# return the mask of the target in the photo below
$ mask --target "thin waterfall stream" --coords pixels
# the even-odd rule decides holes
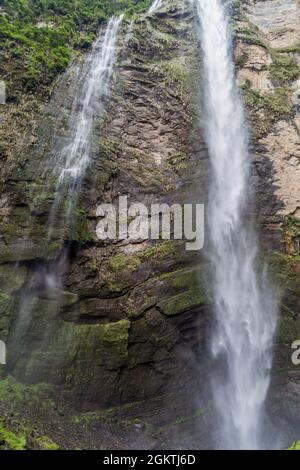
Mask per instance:
[[[53,171],[58,180],[55,197],[51,212],[49,223],[49,239],[54,224],[54,220],[57,210],[62,208],[62,202],[65,208],[65,218],[64,223],[69,223],[74,214],[74,209],[81,187],[83,178],[90,161],[90,152],[93,136],[94,120],[96,116],[100,119],[104,110],[104,102],[109,94],[116,52],[116,46],[118,31],[122,20],[122,16],[110,19],[104,35],[100,34],[95,43],[92,51],[86,60],[79,81],[79,89],[75,96],[70,122],[71,135],[67,144],[63,146],[55,157],[53,164]],[[65,205],[65,197],[69,202]]]
[[[242,103],[235,82],[234,63],[232,57],[232,38],[223,0],[194,0],[198,19],[197,27],[202,46],[205,77],[206,138],[211,164],[211,178],[209,199],[208,216],[210,239],[210,258],[214,269],[213,294],[216,323],[211,344],[212,355],[223,366],[213,375],[212,384],[214,400],[220,423],[220,434],[217,438],[218,446],[228,449],[258,449],[267,446],[264,436],[264,407],[270,381],[270,370],[272,362],[272,341],[276,326],[277,310],[276,299],[264,276],[257,274],[257,242],[252,229],[246,221],[251,163],[248,150],[248,138]]]
[[[110,18],[105,31],[101,31],[93,46],[92,51],[88,54],[81,67],[77,70],[75,84],[71,84],[75,91],[71,114],[69,120],[69,135],[61,141],[53,156],[49,161],[45,171],[46,176],[52,175],[57,181],[54,197],[48,221],[48,242],[50,243],[58,228],[71,237],[73,227],[76,221],[76,208],[86,170],[91,162],[90,152],[92,144],[95,119],[101,119],[105,110],[105,103],[110,93],[115,62],[118,34],[123,16]],[[57,253],[55,260],[47,266],[38,264],[33,273],[25,291],[21,296],[19,309],[10,341],[14,352],[10,366],[13,369],[19,358],[28,354],[22,340],[25,339],[32,320],[32,310],[37,292],[41,290],[43,298],[56,298],[59,304],[63,276],[68,258],[68,247],[62,247]],[[48,319],[41,346],[45,346],[55,324],[54,320]],[[53,318],[58,312],[52,312]]]

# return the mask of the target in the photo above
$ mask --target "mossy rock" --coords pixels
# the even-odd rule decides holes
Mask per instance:
[[[280,120],[289,119],[293,114],[293,107],[290,95],[290,90],[285,88],[276,88],[273,93],[263,94],[251,89],[251,84],[245,83],[242,87],[242,89],[247,107],[248,108],[252,125],[252,131],[256,139],[260,138],[270,132],[274,124]]]
[[[40,450],[48,451],[52,451],[59,450],[60,448],[57,444],[52,441],[49,437],[45,436],[41,436],[36,439],[37,446],[38,445]]]
[[[294,60],[290,56],[277,54],[273,62],[270,67],[271,76],[283,84],[286,84],[290,82],[298,79],[300,75],[300,68]]]
[[[164,88],[166,90],[172,90],[172,95],[179,99],[182,103],[186,104],[189,100],[190,89],[191,83],[191,76],[188,65],[184,61],[179,58],[174,58],[170,60],[165,60],[154,63],[152,67],[152,73],[158,76],[159,78],[160,87]]]
[[[291,255],[300,255],[300,219],[297,218],[291,215],[285,217],[283,223],[282,228],[284,235],[285,240],[286,248],[290,256]]]
[[[271,274],[274,278],[275,283],[279,285],[283,291],[299,298],[300,294],[300,278],[299,274],[300,270],[300,261],[299,257],[295,257],[284,253],[278,252],[272,252],[268,257],[268,263],[270,270]]]
[[[209,298],[207,290],[208,270],[206,266],[201,267],[182,269],[172,272],[163,274],[153,278],[140,285],[131,292],[126,302],[125,307],[127,314],[130,319],[135,319],[141,316],[148,310],[153,307],[157,307],[166,315],[175,315],[209,303]]]
[[[33,352],[26,364],[25,376],[29,381],[36,380],[55,384],[66,383],[73,385],[79,381],[82,387],[88,386],[96,368],[103,367],[109,370],[116,370],[125,364],[128,352],[128,342],[130,322],[127,320],[122,320],[114,323],[95,325],[88,325],[63,322],[57,326],[57,331],[50,343],[45,346],[42,342],[38,348]]]
[[[165,315],[170,316],[176,315],[196,308],[207,303],[207,298],[205,294],[200,287],[195,287],[185,292],[178,294],[159,303],[158,307]]]
[[[242,26],[238,25],[235,29],[235,34],[237,38],[243,42],[243,43],[253,45],[257,45],[266,48],[266,44],[262,37],[260,36],[258,28],[254,25],[252,23],[248,22],[248,24]]]
[[[299,326],[298,326],[295,318],[291,315],[285,315],[280,319],[279,330],[279,334],[278,341],[281,342],[288,344],[292,344],[299,336],[300,335]]]
[[[11,431],[0,421],[0,441],[3,441],[4,445],[4,448],[10,450],[26,450],[26,436],[22,434],[17,434]],[[1,450],[1,445],[0,448]]]
[[[300,43],[297,43],[289,45],[280,47],[279,47],[272,49],[277,53],[300,53]]]
[[[125,0],[114,2],[110,0],[103,0],[99,2],[87,2],[83,0],[72,0],[56,2],[49,0],[43,0],[43,2],[29,2],[21,0],[5,1],[0,11],[0,27],[1,45],[3,52],[0,69],[1,74],[11,85],[9,92],[11,97],[19,97],[21,92],[40,92],[48,94],[52,84],[58,75],[62,74],[68,66],[73,58],[86,51],[91,45],[99,29],[99,25],[104,26],[110,16],[124,13],[128,18],[140,12],[146,11],[152,0]]]
[[[296,442],[287,450],[300,450],[300,441]]]
[[[48,410],[52,411],[53,405],[53,400],[49,397],[55,396],[56,391],[51,385],[44,383],[38,383],[33,385],[23,384],[19,382],[12,376],[7,376],[2,380],[0,380],[0,402],[8,408],[12,404],[17,409],[23,409],[28,405],[32,406],[35,408],[37,407],[41,410]]]
[[[101,276],[105,286],[102,292],[108,291],[113,294],[122,293],[138,284],[140,284],[148,279],[151,274],[152,278],[157,273],[161,272],[162,266],[164,261],[170,262],[170,260],[179,260],[181,256],[180,251],[181,244],[173,241],[150,244],[143,249],[130,254],[120,253],[113,256],[103,265],[101,272]]]
[[[24,284],[26,280],[27,275],[27,271],[26,267],[17,267],[13,265],[6,264],[4,265],[0,265],[0,279],[1,291],[7,294],[11,294],[14,292],[19,290]]]
[[[9,295],[5,293],[0,293],[0,340],[5,341],[7,338],[10,322],[10,317],[12,312],[13,302],[13,298]]]
[[[47,235],[45,229],[41,229],[40,233],[25,234],[25,237],[16,237],[9,240],[8,243],[0,243],[0,264],[16,263],[17,262],[34,260],[43,258],[47,260],[50,260],[56,257],[58,252],[62,247],[62,240],[47,241]]]

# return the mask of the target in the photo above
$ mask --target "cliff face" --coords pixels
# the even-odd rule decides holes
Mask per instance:
[[[47,222],[53,198],[53,188],[44,165],[60,140],[66,138],[68,117],[76,89],[74,80],[76,66],[72,67],[59,81],[47,106],[28,98],[15,109],[10,105],[4,110],[20,127],[23,118],[15,119],[13,112],[28,115],[27,108],[32,107],[32,123],[28,122],[23,134],[6,119],[4,133],[8,142],[2,201],[3,220],[2,225],[1,267],[2,277],[14,279],[14,286],[2,284],[3,308],[2,338],[10,342],[8,370],[18,379],[29,383],[46,382],[61,386],[75,394],[77,402],[85,408],[104,407],[147,399],[174,392],[178,395],[188,384],[197,383],[199,371],[205,367],[205,355],[199,365],[199,335],[202,343],[207,335],[207,296],[205,290],[208,265],[192,252],[187,252],[180,241],[102,243],[96,238],[96,209],[99,203],[118,203],[118,195],[128,195],[128,204],[142,202],[149,207],[153,203],[181,204],[206,201],[207,190],[207,156],[201,133],[191,123],[196,120],[191,96],[196,96],[194,77],[200,73],[192,24],[192,11],[180,8],[174,3],[155,17],[140,17],[131,26],[124,24],[119,43],[119,56],[113,95],[107,105],[105,120],[97,125],[92,153],[93,163],[88,171],[77,209],[77,224],[71,236],[67,230],[58,230],[51,242],[47,244]],[[48,293],[39,273],[52,265],[59,251],[66,243],[71,248],[61,292]],[[33,290],[29,306],[25,303]],[[21,159],[17,148],[23,149]],[[8,304],[13,305],[8,315]]]
[[[128,195],[128,202],[159,203],[207,203],[208,160],[201,127],[201,112],[199,48],[193,26],[193,13],[189,2],[170,1],[154,16],[139,16],[131,26],[125,22],[119,40],[119,53],[112,98],[108,101],[106,116],[96,125],[92,151],[92,164],[88,170],[77,209],[77,224],[71,235],[67,230],[57,230],[51,242],[47,242],[47,225],[55,184],[44,171],[46,162],[67,132],[67,124],[76,88],[76,63],[57,81],[48,104],[39,94],[25,95],[17,102],[7,104],[2,111],[1,144],[0,249],[0,339],[8,341],[9,359],[6,371],[19,381],[31,384],[43,382],[54,385],[75,399],[77,407],[87,410],[127,405],[117,411],[123,417],[141,417],[148,423],[165,424],[172,417],[190,416],[186,426],[184,420],[181,428],[186,435],[193,434],[195,421],[204,448],[207,444],[206,419],[210,419],[208,406],[204,406],[209,370],[209,359],[206,351],[213,319],[209,303],[209,269],[204,252],[199,255],[186,251],[182,242],[100,242],[96,236],[96,208],[100,202],[117,203],[119,195]],[[299,6],[296,0],[233,2],[237,75],[247,107],[251,129],[251,149],[254,157],[252,182],[254,188],[252,212],[260,229],[263,248],[274,275],[276,285],[283,291],[281,320],[275,352],[274,377],[271,393],[272,414],[279,411],[283,419],[299,418],[300,382],[299,369],[291,364],[291,343],[300,338],[299,187]],[[65,246],[69,247],[66,268],[61,274],[64,287],[49,293],[38,273],[49,268]],[[19,306],[31,295],[30,316]],[[159,406],[160,418],[150,415]]]

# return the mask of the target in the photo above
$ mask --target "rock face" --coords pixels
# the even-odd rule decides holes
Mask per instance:
[[[53,198],[53,188],[43,170],[44,163],[55,150],[56,142],[66,137],[68,115],[74,94],[73,79],[76,67],[71,68],[58,84],[49,105],[40,108],[36,135],[29,129],[30,138],[16,130],[10,138],[27,140],[27,146],[18,143],[8,146],[14,158],[2,195],[3,212],[1,258],[3,276],[14,276],[14,287],[2,285],[4,325],[0,333],[10,342],[8,371],[20,380],[31,383],[48,382],[61,385],[75,394],[79,405],[86,408],[105,407],[146,399],[183,389],[187,383],[197,383],[198,370],[205,367],[205,355],[200,367],[197,358],[200,336],[206,338],[208,300],[205,287],[208,272],[207,263],[194,253],[186,251],[182,242],[168,241],[103,243],[96,238],[96,209],[99,203],[117,203],[120,195],[128,195],[128,204],[142,202],[149,207],[153,203],[181,204],[205,201],[207,192],[207,154],[200,132],[193,128],[194,112],[192,105],[193,78],[199,71],[190,10],[180,8],[174,4],[154,17],[141,17],[133,23],[130,33],[126,24],[120,38],[119,59],[113,95],[107,106],[105,121],[96,125],[93,149],[93,162],[87,174],[78,207],[77,224],[71,235],[67,230],[60,231],[47,243],[47,222]],[[39,273],[51,266],[65,244],[71,247],[61,291],[46,292]],[[16,160],[17,146],[23,149],[22,163]],[[120,47],[125,37],[127,42],[126,47]],[[11,136],[7,126],[5,135]],[[15,272],[15,261],[20,265]],[[8,316],[8,303],[12,306]]]
[[[99,203],[118,203],[118,196],[127,195],[129,204],[141,202],[149,206],[153,203],[205,203],[207,198],[208,159],[200,124],[201,97],[197,95],[197,84],[201,77],[198,46],[193,27],[193,15],[189,2],[171,1],[154,16],[139,16],[132,25],[124,24],[119,43],[119,56],[112,99],[108,102],[105,118],[96,124],[92,153],[92,164],[87,173],[77,209],[77,224],[73,231],[57,230],[51,241],[47,241],[47,225],[55,184],[43,170],[55,149],[55,145],[66,136],[68,119],[75,91],[73,84],[76,64],[59,80],[48,104],[38,97],[25,97],[20,103],[7,105],[3,111],[4,126],[0,129],[1,137],[0,251],[0,339],[9,342],[8,372],[26,383],[48,382],[59,386],[72,395],[79,407],[86,409],[106,408],[161,397],[181,404],[187,414],[204,399],[209,363],[206,347],[212,322],[209,298],[209,267],[204,255],[186,251],[183,243],[178,241],[120,242],[100,242],[96,236],[96,209]],[[261,230],[261,239],[279,289],[283,290],[281,319],[275,353],[274,376],[270,401],[273,414],[278,413],[287,423],[291,417],[299,420],[300,380],[299,369],[291,364],[291,343],[300,338],[300,280],[299,105],[299,5],[296,0],[234,2],[235,49],[238,81],[244,96],[249,115],[253,160],[253,203],[252,214]],[[48,293],[38,273],[49,269],[67,245],[68,257],[62,276],[62,288]],[[184,402],[181,393],[186,391],[189,396]]]

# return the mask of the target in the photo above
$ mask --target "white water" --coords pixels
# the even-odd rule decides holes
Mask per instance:
[[[102,33],[95,42],[93,49],[84,62],[83,69],[79,72],[80,78],[73,105],[72,113],[70,119],[70,127],[71,133],[68,139],[69,143],[62,147],[52,163],[55,173],[58,177],[58,184],[50,218],[49,237],[51,234],[51,230],[57,211],[61,209],[62,199],[68,198],[65,217],[67,223],[70,219],[81,187],[82,179],[91,160],[90,156],[95,118],[100,119],[105,107],[105,101],[109,95],[116,54],[116,46],[119,29],[123,16],[111,18],[103,37]]]
[[[220,424],[220,431],[217,437],[217,444],[220,448],[231,449],[259,449],[267,445],[263,435],[264,417],[264,406],[269,386],[270,376],[269,372],[272,362],[272,341],[276,325],[277,310],[273,292],[269,288],[263,277],[256,274],[257,246],[251,228],[245,221],[247,217],[246,213],[250,167],[250,160],[248,152],[248,140],[242,103],[235,83],[234,66],[231,54],[231,34],[222,0],[194,0],[199,20],[198,29],[201,40],[204,58],[205,79],[206,135],[211,164],[212,176],[209,209],[210,255],[214,270],[214,305],[217,326],[213,334],[212,351],[214,357],[222,367],[213,376],[213,393]]]
[[[157,11],[162,5],[162,0],[154,0],[154,1],[150,7],[148,11],[148,13],[152,14],[153,13]]]
[[[76,218],[76,206],[81,189],[84,176],[88,166],[91,162],[91,153],[94,124],[95,119],[99,120],[103,114],[107,98],[109,97],[116,55],[118,33],[122,20],[122,16],[109,20],[105,33],[101,33],[95,43],[91,52],[76,73],[76,82],[71,84],[71,88],[75,93],[69,125],[70,133],[57,150],[46,171],[51,171],[58,181],[55,195],[48,221],[48,240],[57,227],[59,218],[61,227],[71,230]],[[11,340],[12,348],[15,352],[13,363],[17,361],[19,356],[26,355],[27,351],[22,350],[22,341],[30,331],[33,315],[34,297],[38,297],[39,289],[44,297],[56,298],[59,303],[62,280],[68,257],[68,249],[58,249],[57,256],[53,263],[48,266],[38,265],[34,271],[28,285],[28,290],[22,294],[20,307]],[[47,318],[46,327],[40,340],[40,347],[47,347],[47,339],[51,334],[51,329],[54,328],[57,311],[52,311],[53,318]],[[37,284],[38,291],[34,289]]]

